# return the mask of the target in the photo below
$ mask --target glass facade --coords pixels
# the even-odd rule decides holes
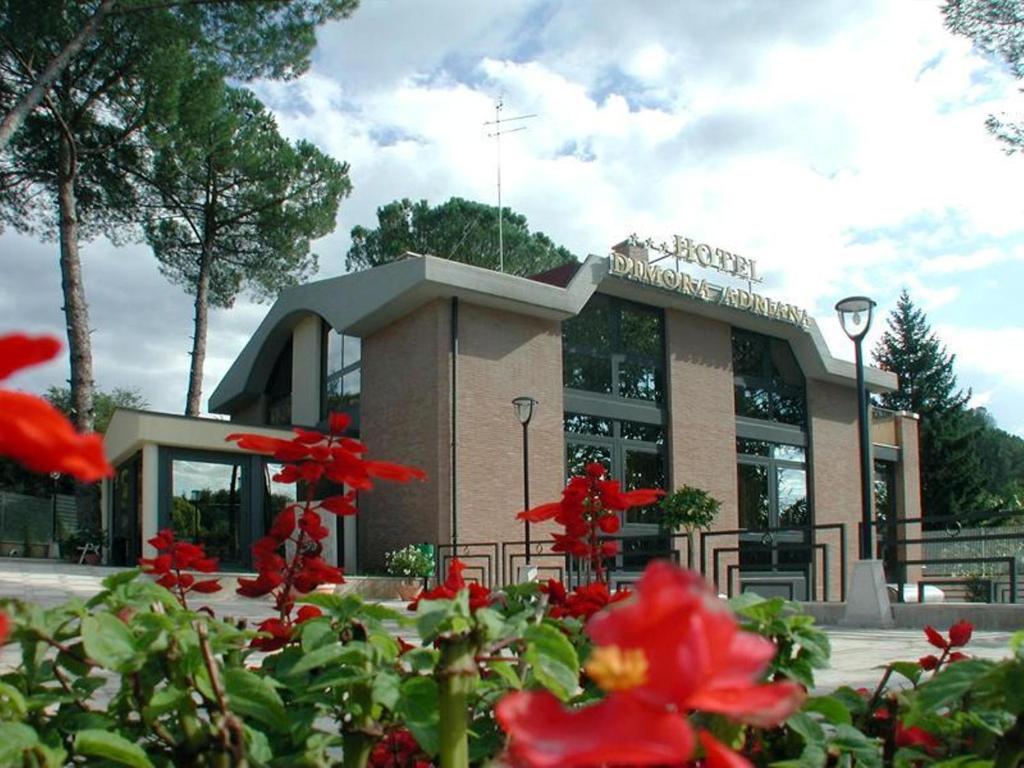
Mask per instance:
[[[357,337],[340,334],[327,326],[325,337],[324,374],[323,381],[322,418],[331,412],[345,411],[357,406],[361,391],[361,340]]]
[[[811,525],[808,497],[806,453],[802,447],[757,440],[739,438],[737,442],[739,517],[739,527],[750,532],[740,535],[740,558],[742,566],[766,566],[774,569],[781,565],[803,565],[811,561],[810,551],[806,546],[809,537],[806,531],[773,529],[799,528]]]
[[[806,424],[806,396],[804,376],[787,341],[733,328],[732,339],[735,406],[737,416],[791,425],[804,428]]]
[[[563,385],[568,389],[660,404],[664,401],[665,391],[663,313],[658,309],[635,304],[596,293],[580,313],[563,324]]]
[[[141,454],[137,454],[117,467],[112,484],[111,529],[111,543],[110,554],[111,564],[117,566],[134,566],[141,555],[140,541],[142,521],[141,496],[142,478],[142,463]]]
[[[287,426],[291,424],[292,418],[291,398],[292,390],[292,370],[293,364],[292,343],[290,339],[281,352],[272,370],[269,380],[267,390],[268,400],[266,424],[276,426]]]

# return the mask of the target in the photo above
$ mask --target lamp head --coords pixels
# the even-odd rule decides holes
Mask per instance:
[[[524,425],[529,424],[533,414],[535,406],[540,402],[530,396],[521,396],[516,398],[512,401],[515,411],[516,416],[520,423]]]
[[[870,328],[874,308],[877,304],[868,297],[860,296],[851,296],[841,300],[835,306],[842,328],[849,338],[855,342],[862,340]]]

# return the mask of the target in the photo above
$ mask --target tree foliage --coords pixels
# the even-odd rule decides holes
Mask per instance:
[[[340,199],[351,191],[347,165],[326,156],[309,142],[290,143],[279,134],[273,116],[249,90],[227,86],[215,72],[198,73],[183,90],[173,125],[154,125],[147,135],[154,152],[153,168],[145,178],[151,190],[144,233],[158,260],[163,274],[196,297],[192,364],[186,414],[199,415],[209,306],[230,307],[239,293],[247,290],[259,297],[271,297],[315,271],[318,259],[310,251],[310,241],[333,231]]]
[[[1002,59],[1013,76],[1018,79],[1024,78],[1024,4],[1019,0],[948,0],[943,8],[947,29],[970,38],[976,47],[988,54]],[[986,126],[1005,146],[1006,151],[1011,154],[1024,147],[1024,123],[1010,119],[1005,115],[990,115],[986,121]]]
[[[493,269],[498,268],[498,207],[454,197],[432,208],[425,199],[415,203],[407,199],[397,200],[377,209],[378,226],[372,230],[358,225],[351,230],[352,245],[346,255],[346,269],[360,270],[392,262],[408,251],[436,256],[467,264]],[[530,232],[526,218],[505,208],[503,212],[502,230],[505,272],[526,277],[578,259],[565,248],[557,245],[542,232]]]
[[[888,328],[872,352],[877,365],[898,375],[899,391],[881,395],[879,402],[883,407],[917,413],[920,418],[922,503],[925,515],[940,516],[970,511],[978,502],[983,483],[980,462],[973,445],[979,430],[969,417],[967,406],[971,393],[958,387],[954,369],[955,356],[950,354],[932,331],[923,311],[914,306],[905,289],[888,319]]]

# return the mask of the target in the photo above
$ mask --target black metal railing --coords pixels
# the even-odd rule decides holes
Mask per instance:
[[[924,600],[926,586],[942,587],[951,596],[967,601],[1017,603],[1019,599],[1018,575],[1024,554],[1024,525],[1019,514],[1008,512],[939,516],[881,518],[871,524],[877,531],[877,556],[884,561],[888,582],[896,584],[896,601],[905,602],[907,584],[915,587],[918,601]],[[921,567],[920,575],[909,573],[911,567]],[[863,537],[864,526],[861,522],[859,531]]]
[[[757,529],[742,528],[701,532],[699,536],[699,570],[708,580],[722,587],[723,560],[731,554],[737,562],[724,564],[725,578],[725,595],[734,596],[737,579],[742,584],[745,574],[773,575],[780,586],[784,586],[789,578],[804,577],[806,592],[800,595],[791,589],[789,599],[817,600],[826,602],[846,600],[847,548],[846,525],[841,522],[805,526],[791,526]],[[748,562],[756,556],[768,554],[768,563]],[[839,574],[837,595],[832,570],[837,562]],[[732,540],[719,546],[716,542],[725,537]]]

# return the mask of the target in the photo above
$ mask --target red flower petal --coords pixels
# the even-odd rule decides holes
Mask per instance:
[[[79,434],[67,418],[46,401],[35,396],[19,392],[0,391],[0,456],[9,457],[33,472],[69,474],[84,482],[93,482],[113,474],[113,469],[106,461],[101,436],[94,434]]]
[[[950,647],[961,647],[965,645],[970,641],[973,630],[973,625],[966,620],[962,619],[949,628],[949,633]]]
[[[166,528],[159,531],[157,535],[148,541],[149,544],[158,550],[168,550],[174,545],[174,532],[171,528]]]
[[[352,502],[354,498],[354,494],[346,494],[327,497],[319,502],[320,507],[335,515],[346,516],[356,514],[357,510]]]
[[[335,435],[339,435],[347,430],[351,423],[351,418],[348,414],[332,412],[329,415],[328,423],[330,432]]]
[[[760,727],[771,727],[779,724],[799,709],[806,695],[804,689],[797,683],[787,681],[755,686],[747,686],[738,688],[701,690],[687,699],[689,706],[696,709],[725,715],[735,720]]]
[[[322,612],[318,607],[310,605],[304,605],[298,609],[297,614],[296,623],[302,623],[318,617],[323,616]]]
[[[935,629],[929,625],[924,628],[924,631],[930,644],[937,648],[944,650],[949,646],[945,638]]]
[[[939,663],[939,659],[934,655],[926,655],[918,659],[918,664],[923,670],[928,671],[935,670]]]
[[[568,768],[588,766],[619,765],[637,766],[675,764],[687,760],[693,753],[694,735],[687,721],[679,714],[644,706],[631,697],[612,695],[596,704],[573,710],[565,709],[551,693],[543,692],[514,692],[500,700],[495,708],[496,719],[509,737],[509,751],[518,762],[530,768]]]
[[[365,470],[368,475],[381,479],[404,483],[413,480],[426,480],[426,473],[418,468],[382,461],[364,461]]]
[[[4,644],[10,632],[10,620],[8,616],[2,612],[0,612],[0,645]]]
[[[307,430],[300,428],[292,428],[296,436],[294,440],[306,445],[315,445],[324,441],[325,439],[325,435],[319,432],[311,430]]]
[[[283,576],[279,573],[270,572],[260,573],[256,580],[251,579],[241,578],[237,579],[238,586],[236,592],[240,595],[247,597],[261,597],[269,593],[283,582]]]
[[[210,579],[209,580],[197,581],[192,587],[192,591],[203,593],[211,593],[219,591],[223,588],[217,579]]]
[[[752,764],[744,758],[715,739],[707,731],[700,731],[697,736],[705,752],[704,768],[751,768]]]
[[[16,371],[51,359],[57,355],[61,348],[61,343],[56,337],[48,336],[32,337],[22,334],[11,334],[0,337],[0,380],[5,379]]]
[[[516,517],[521,520],[537,523],[552,519],[562,510],[562,502],[552,502],[535,507],[531,509],[519,512]]]

